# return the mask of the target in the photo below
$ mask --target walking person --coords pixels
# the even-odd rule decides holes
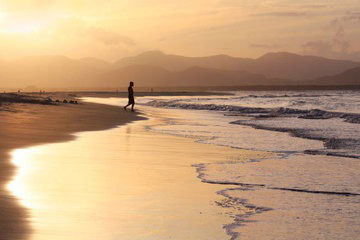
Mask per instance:
[[[131,81],[129,84],[128,91],[128,103],[125,107],[124,105],[124,109],[125,111],[127,107],[131,105],[132,105],[131,107],[131,111],[134,111],[135,100],[134,99],[134,92],[133,90],[134,82]]]

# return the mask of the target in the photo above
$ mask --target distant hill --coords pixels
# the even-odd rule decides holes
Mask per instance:
[[[162,67],[170,71],[182,71],[195,66],[199,67],[210,68],[214,68],[226,70],[239,70],[240,64],[246,64],[253,61],[252,59],[245,59],[232,57],[225,55],[217,55],[205,57],[188,57],[176,55],[172,55],[166,54],[160,51],[148,51],[136,56],[123,58],[113,64],[116,67],[122,67],[132,65],[149,65]]]
[[[269,82],[265,76],[242,71],[233,71],[217,69],[194,67],[181,71],[173,72],[160,67],[144,65],[132,65],[130,66],[122,67],[110,72],[105,75],[102,82],[105,85],[102,87],[114,87],[120,84],[125,85],[130,81],[135,81],[137,86],[151,87],[152,86],[176,87],[195,86],[230,86],[267,85]]]
[[[168,71],[160,67],[153,66],[139,65],[130,65],[132,66],[127,66],[110,71],[101,76],[101,87],[108,87],[127,86],[129,81],[134,81],[136,84],[136,86],[160,86],[164,84],[171,85],[171,72]]]
[[[343,85],[352,86],[360,86],[360,67],[356,67],[356,68],[351,69],[344,72],[343,73],[331,76],[327,76],[312,80],[304,82],[304,84],[311,85],[332,86],[341,86],[339,85],[345,86]]]
[[[313,56],[303,56],[295,54],[283,52],[266,54],[259,58],[255,59],[231,57],[226,55],[219,55],[204,57],[187,57],[175,55],[170,55],[157,51],[149,51],[141,54],[137,56],[124,58],[114,63],[115,67],[122,67],[132,65],[149,65],[162,67],[170,71],[181,71],[196,66],[206,68],[213,68],[225,70],[246,71],[265,75],[271,78],[281,78],[298,80],[311,79],[329,75],[337,74],[352,68],[360,66],[359,62],[346,61],[342,60],[336,60]]]
[[[352,68],[360,66],[359,62],[346,61],[342,60],[336,60],[330,59],[314,56],[303,56],[295,54],[281,52],[283,53],[269,53],[264,55],[256,60],[256,65],[252,70],[250,67],[248,71],[259,72],[268,76],[271,77],[287,78],[297,80],[311,79],[320,77],[328,75],[332,75],[337,74]]]
[[[108,69],[108,70],[113,68],[113,64],[104,60],[96,58],[89,57],[85,58],[82,58],[78,60],[94,68],[103,69]]]
[[[219,86],[271,86],[340,85],[358,84],[358,78],[356,78],[360,64],[356,62],[329,59],[311,56],[304,56],[288,53],[269,53],[257,59],[239,58],[223,55],[219,55],[204,57],[188,57],[173,55],[169,55],[156,51],[151,51],[132,57],[124,58],[114,63],[110,63],[100,59],[94,58],[73,59],[63,56],[34,56],[26,57],[10,62],[0,61],[0,89],[11,88],[26,88],[30,89],[45,88],[79,88],[86,89],[104,87],[126,87],[129,81],[135,81],[137,86],[154,87]]]
[[[22,58],[12,62],[7,63],[1,72],[1,83],[8,87],[24,87],[30,85],[37,86],[43,88],[63,88],[68,86],[71,87],[85,87],[88,85],[93,85],[97,83],[93,82],[105,71],[101,67],[97,68],[85,62],[68,58],[64,56],[54,56],[50,55],[48,56],[31,56]]]

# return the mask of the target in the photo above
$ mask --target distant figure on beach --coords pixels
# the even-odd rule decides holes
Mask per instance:
[[[128,91],[128,104],[125,106],[124,107],[125,111],[127,107],[131,105],[132,105],[131,107],[131,111],[134,111],[135,100],[134,99],[134,94],[133,90],[134,82],[131,81],[129,84]]]

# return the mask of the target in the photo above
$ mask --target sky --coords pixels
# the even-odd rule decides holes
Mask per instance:
[[[63,0],[59,1],[49,0],[0,0],[0,59],[11,59],[31,55],[63,55],[74,58],[95,57],[110,61],[152,50],[159,50],[166,53],[190,56],[203,56],[219,54],[226,54],[234,56],[256,58],[267,52],[276,52],[283,51],[341,59],[360,60],[360,0],[354,0],[178,0]]]

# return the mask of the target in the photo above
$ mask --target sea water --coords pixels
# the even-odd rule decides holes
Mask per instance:
[[[239,149],[267,151],[275,157],[243,160],[235,159],[214,163],[199,162],[193,165],[200,180],[206,183],[224,185],[223,190],[217,193],[227,198],[222,207],[233,209],[232,213],[242,206],[253,207],[253,212],[233,214],[233,223],[226,225],[229,236],[234,239],[357,239],[360,233],[360,151],[360,95],[358,91],[266,91],[262,92],[230,92],[234,95],[224,96],[157,97],[142,97],[137,99],[141,109],[149,115],[164,119],[159,124],[147,126],[146,130],[192,138],[198,142],[210,145],[220,145]],[[125,99],[97,99],[98,102],[117,105],[123,104]]]

